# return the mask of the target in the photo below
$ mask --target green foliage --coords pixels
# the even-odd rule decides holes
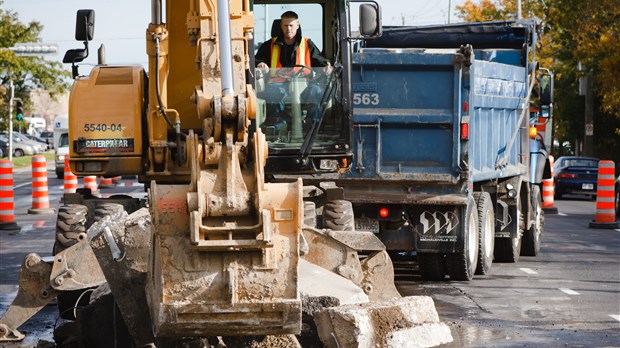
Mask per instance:
[[[14,168],[30,166],[32,165],[32,157],[34,156],[24,156],[20,157],[13,157],[13,166]],[[48,152],[41,154],[46,158],[46,162],[54,161],[55,157],[54,152],[52,151],[48,151]]]
[[[66,92],[70,84],[70,73],[58,62],[48,61],[41,57],[32,57],[18,56],[6,48],[11,47],[16,43],[33,42],[39,42],[43,26],[35,21],[25,24],[19,21],[17,12],[0,7],[0,130],[6,130],[8,121],[10,90],[9,81],[13,81],[15,92],[15,97],[22,98],[26,112],[31,104],[29,92],[34,89],[43,89],[49,92],[52,97]]]

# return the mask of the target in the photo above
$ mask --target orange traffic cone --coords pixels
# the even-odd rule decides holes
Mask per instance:
[[[64,192],[65,194],[70,193],[76,193],[78,186],[78,180],[77,176],[72,173],[71,170],[69,163],[69,158],[65,156],[64,163]]]
[[[554,205],[554,174],[553,170],[554,162],[554,157],[551,155],[549,155],[549,159],[551,170],[551,179],[542,179],[542,208],[545,213],[550,214],[558,214],[558,209]]]
[[[48,189],[47,166],[45,157],[41,155],[36,155],[32,157],[32,208],[27,210],[29,214],[49,214],[54,213],[54,209],[50,208]]]
[[[112,178],[108,178],[100,177],[99,186],[101,188],[110,188],[114,186]]]
[[[84,188],[88,188],[90,189],[92,194],[98,193],[97,178],[96,176],[85,176],[84,179]]]
[[[12,162],[8,160],[0,160],[0,230],[3,230],[16,232],[22,229],[15,223],[14,206],[14,191],[12,167]]]
[[[615,166],[613,161],[605,160],[599,161],[597,185],[596,212],[594,220],[589,225],[590,228],[606,228],[611,229],[620,228],[620,222],[616,221],[615,214],[615,197],[614,180]]]

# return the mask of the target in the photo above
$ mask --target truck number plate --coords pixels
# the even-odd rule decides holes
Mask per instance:
[[[582,184],[582,189],[585,190],[592,190],[594,189],[594,185],[592,184]]]
[[[355,221],[355,229],[357,230],[364,231],[368,231],[374,233],[379,233],[379,221],[377,220],[366,218],[357,218],[353,221]]]

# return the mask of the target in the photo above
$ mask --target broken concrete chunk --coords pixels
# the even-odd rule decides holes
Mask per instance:
[[[430,347],[445,343],[451,342],[452,338],[449,328],[440,322],[433,300],[427,296],[411,296],[383,302],[375,302],[326,308],[315,312],[315,319],[321,340],[326,348],[347,347],[378,347],[393,348],[406,346],[411,347]]]

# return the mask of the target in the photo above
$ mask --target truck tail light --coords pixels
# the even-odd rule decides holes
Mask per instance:
[[[462,141],[463,140],[468,140],[469,136],[469,124],[467,123],[461,123],[460,136]]]
[[[389,216],[389,212],[388,208],[387,208],[384,207],[379,210],[379,216],[382,218],[387,218]]]
[[[530,126],[529,130],[529,134],[530,138],[535,139],[538,133],[538,131],[536,127],[534,126]]]
[[[463,101],[463,112],[467,114],[469,111],[469,104],[466,100],[464,103]]]

